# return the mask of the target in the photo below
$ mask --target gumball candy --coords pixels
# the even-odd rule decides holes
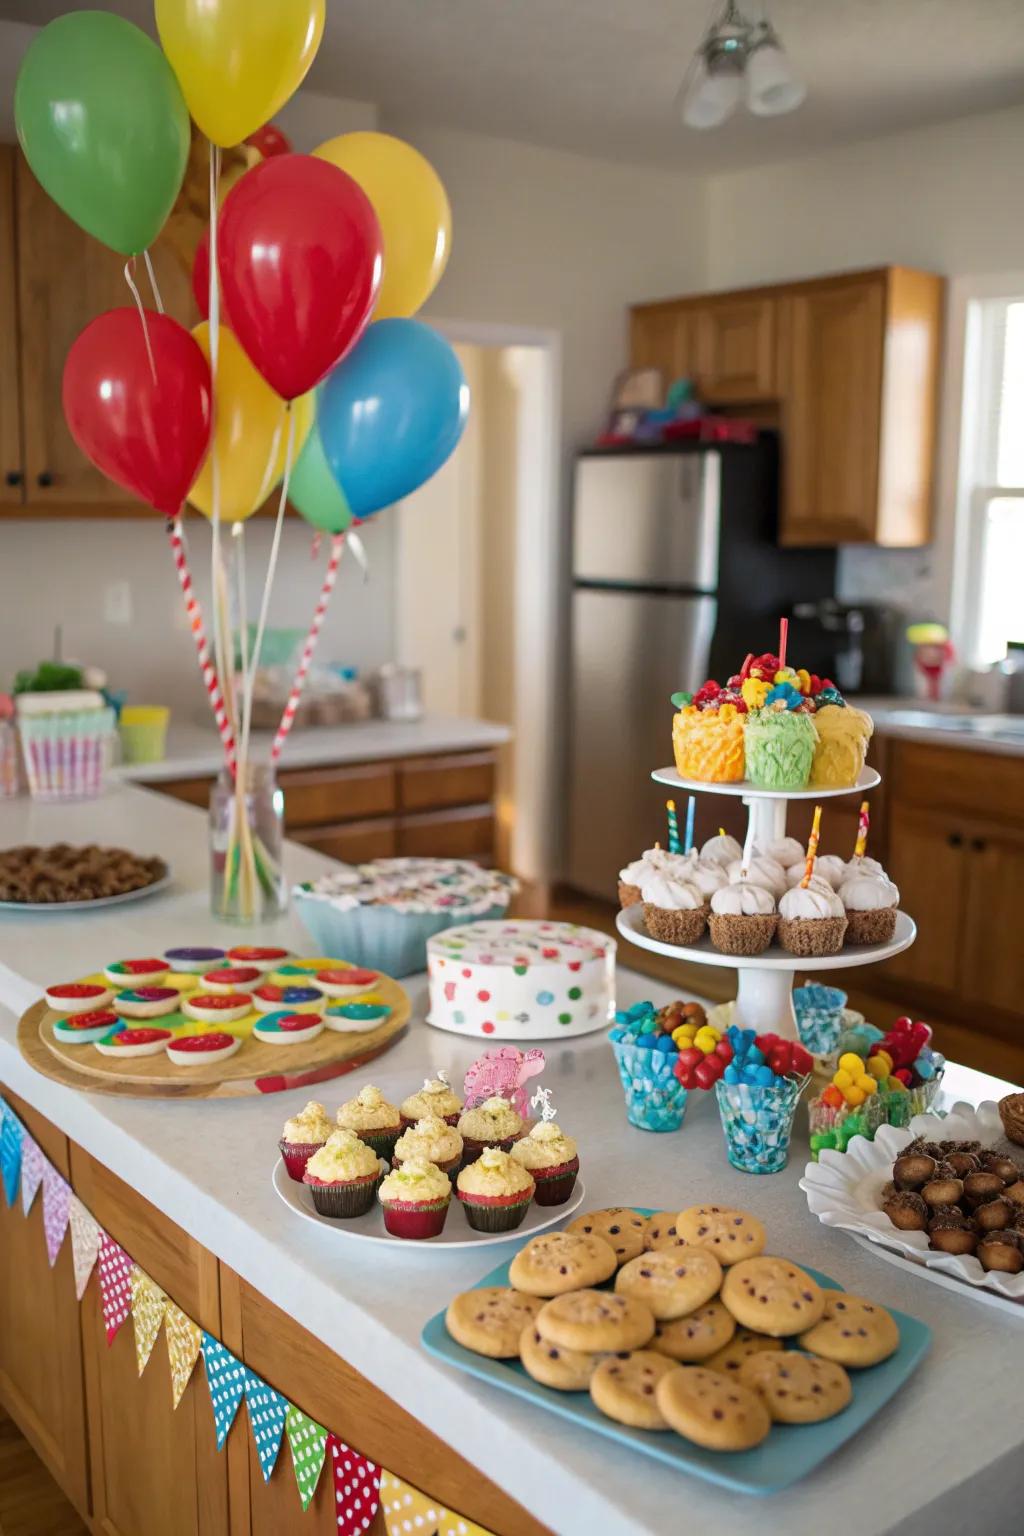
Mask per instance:
[[[847,1104],[854,1106],[859,1106],[865,1102],[866,1095],[863,1089],[854,1085],[852,1085],[844,1091],[844,1096]]]
[[[865,1095],[870,1096],[876,1093],[878,1088],[878,1084],[875,1078],[865,1073],[857,1082],[855,1086],[862,1090]]]
[[[719,1059],[709,1053],[694,1070],[694,1077],[697,1084],[702,1090],[709,1090],[722,1074],[725,1069]]]
[[[723,1038],[718,1043],[715,1048],[715,1054],[721,1058],[727,1064],[733,1060],[733,1050],[728,1040]]]
[[[843,1094],[852,1087],[855,1079],[853,1073],[845,1069],[841,1068],[835,1072],[833,1079],[833,1085]]]
[[[837,1145],[837,1133],[833,1130],[822,1132],[816,1132],[810,1136],[810,1146],[813,1154],[817,1154],[824,1150],[834,1150]]]
[[[759,1065],[754,1068],[755,1081],[758,1086],[771,1086],[775,1076],[770,1067],[766,1065]]]
[[[653,1034],[643,1034],[638,1037],[636,1043],[637,1047],[643,1049],[653,1049],[657,1042],[658,1036]]]
[[[656,1038],[655,1049],[661,1053],[666,1054],[674,1054],[677,1048],[671,1037],[665,1035],[661,1035]]]
[[[862,1073],[864,1064],[861,1058],[853,1052],[847,1052],[840,1057],[838,1063],[839,1069],[850,1074],[855,1078]]]
[[[742,1081],[739,1069],[734,1063],[730,1063],[726,1067],[723,1074],[723,1080],[732,1085],[738,1084]]]
[[[807,1076],[814,1070],[814,1060],[811,1052],[798,1043],[793,1043],[791,1055],[791,1071],[800,1076]]]
[[[679,1060],[688,1070],[692,1071],[703,1059],[703,1054],[696,1046],[690,1046],[681,1050],[679,1054]]]
[[[902,1083],[904,1087],[909,1088],[912,1082],[912,1073],[907,1067],[901,1067],[895,1070],[893,1075],[895,1079]]]
[[[891,1058],[884,1054],[879,1054],[868,1058],[866,1065],[868,1074],[874,1079],[884,1081],[891,1073],[893,1064]]]

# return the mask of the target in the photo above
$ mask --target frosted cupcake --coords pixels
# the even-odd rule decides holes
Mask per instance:
[[[864,766],[866,752],[873,730],[873,721],[867,713],[848,705],[828,703],[818,709],[814,717],[818,740],[814,751],[809,782],[814,786],[838,788],[855,785]]]
[[[511,1151],[511,1157],[531,1174],[536,1184],[535,1199],[539,1206],[553,1206],[563,1204],[569,1199],[576,1181],[579,1165],[576,1141],[563,1133],[554,1121],[544,1121],[535,1125],[527,1135],[515,1143]]]
[[[742,846],[735,838],[721,831],[707,840],[700,849],[700,859],[702,863],[718,865],[724,868],[742,855]]]
[[[697,886],[688,880],[680,880],[666,873],[654,871],[645,878],[642,891],[644,921],[648,934],[662,942],[678,945],[688,945],[696,943],[705,931],[707,917],[707,909],[704,896]]]
[[[462,1101],[452,1090],[443,1077],[425,1079],[422,1088],[402,1101],[400,1111],[402,1126],[407,1127],[428,1116],[435,1116],[451,1126],[456,1126],[463,1107]]]
[[[685,874],[681,877],[698,888],[707,904],[714,892],[729,882],[727,872],[721,865],[703,861],[694,850],[686,863]]]
[[[513,1230],[522,1223],[535,1192],[535,1181],[530,1172],[507,1153],[489,1146],[473,1164],[463,1167],[456,1180],[456,1193],[471,1227],[476,1230],[493,1233]]]
[[[309,1159],[325,1144],[334,1129],[323,1105],[316,1101],[310,1101],[299,1114],[288,1119],[285,1123],[279,1143],[279,1149],[289,1175],[294,1181],[301,1182]]]
[[[486,1150],[495,1148],[507,1152],[524,1133],[526,1124],[508,1099],[498,1096],[494,1096],[464,1111],[458,1122],[458,1130],[463,1139],[463,1167],[476,1160]]]
[[[740,881],[725,886],[712,896],[709,923],[710,936],[715,948],[726,954],[751,956],[763,953],[771,944],[778,922],[775,899],[770,890],[761,885]]]
[[[727,871],[729,882],[734,884],[741,881],[760,886],[769,891],[777,902],[787,890],[786,872],[782,865],[767,855],[754,854],[750,857],[746,873],[744,875],[742,857],[730,864]]]
[[[443,1230],[451,1200],[452,1186],[447,1174],[423,1158],[414,1158],[401,1165],[383,1179],[378,1190],[386,1230],[394,1236],[405,1239],[423,1240],[437,1236]]]
[[[758,787],[779,791],[795,791],[807,787],[818,736],[813,718],[800,707],[791,708],[788,701],[801,698],[794,690],[785,697],[773,698],[773,694],[781,693],[788,685],[780,685],[769,693],[765,706],[750,712],[747,719],[745,746],[746,777]]]
[[[755,845],[755,853],[769,857],[786,869],[799,861],[805,861],[805,848],[798,840],[790,836],[784,836],[771,842],[764,846]]]
[[[650,850],[619,871],[618,882],[618,899],[622,909],[641,902],[641,888],[643,881],[651,870],[650,854],[654,850]]]
[[[823,880],[835,891],[847,877],[847,863],[837,855],[824,855],[815,859],[814,876]],[[792,862],[786,869],[787,888],[800,884],[806,872],[806,854],[802,851],[799,859]]]
[[[415,1159],[424,1160],[436,1166],[453,1179],[461,1166],[463,1149],[463,1139],[457,1129],[435,1116],[426,1114],[400,1136],[394,1147],[393,1160],[396,1168]]]
[[[806,958],[836,954],[841,950],[847,926],[847,920],[842,900],[826,881],[815,877],[807,886],[797,885],[788,890],[779,903],[778,939],[781,947],[790,953]]]
[[[351,1131],[340,1129],[332,1132],[323,1146],[308,1160],[302,1181],[309,1189],[316,1209],[321,1215],[348,1220],[365,1214],[371,1209],[381,1174],[380,1162],[373,1149]]]
[[[744,733],[747,716],[739,711],[733,703],[724,703],[718,708],[697,708],[689,704],[680,709],[673,719],[673,748],[677,771],[682,778],[706,782],[740,782],[744,776]]]
[[[369,1085],[361,1089],[356,1097],[343,1104],[337,1112],[337,1123],[339,1127],[353,1131],[381,1157],[389,1160],[402,1127],[399,1109],[388,1102],[377,1087]]]
[[[899,891],[896,885],[884,876],[861,873],[847,877],[838,888],[838,895],[843,904],[848,923],[846,942],[854,944],[870,944],[885,943],[893,938],[899,901]]]

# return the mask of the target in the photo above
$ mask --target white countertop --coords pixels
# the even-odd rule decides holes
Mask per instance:
[[[282,752],[281,767],[285,769],[332,763],[350,763],[490,748],[511,740],[508,726],[479,719],[427,715],[415,723],[375,719],[338,726],[294,728]],[[166,755],[159,763],[123,764],[112,771],[115,777],[142,783],[153,783],[169,779],[215,774],[223,764],[223,753],[214,726],[172,719],[168,733]],[[252,737],[253,760],[267,762],[274,732],[254,731]]]
[[[442,1367],[418,1345],[422,1323],[511,1252],[516,1239],[476,1254],[415,1247],[382,1251],[298,1221],[275,1195],[270,1178],[280,1126],[309,1096],[303,1091],[243,1100],[162,1102],[82,1094],[44,1079],[24,1062],[15,1045],[15,1015],[49,982],[88,972],[115,955],[239,936],[210,918],[205,889],[205,823],[199,811],[128,785],[87,806],[31,807],[26,801],[0,802],[0,844],[31,839],[118,840],[170,858],[177,880],[167,893],[101,915],[0,917],[0,1078],[78,1142],[515,1497],[560,1536],[652,1536],[684,1529],[724,1536],[762,1536],[767,1526],[799,1536],[850,1519],[859,1536],[941,1536],[969,1524],[973,1536],[1002,1536],[1019,1520],[1020,1458],[1024,1435],[1018,1370],[1010,1362],[1024,1350],[1024,1322],[903,1273],[812,1218],[797,1184],[804,1163],[805,1123],[787,1171],[757,1179],[728,1167],[713,1099],[695,1096],[680,1134],[656,1137],[628,1126],[612,1056],[602,1034],[548,1047],[547,1075],[564,1125],[579,1140],[589,1205],[629,1203],[671,1209],[713,1198],[754,1210],[768,1226],[773,1248],[825,1271],[848,1289],[917,1315],[935,1330],[932,1351],[898,1399],[817,1474],[769,1502],[735,1495],[678,1474]],[[402,1096],[441,1065],[458,1078],[479,1048],[423,1024],[424,986],[416,981],[412,1026],[368,1074],[391,1099]],[[1007,1086],[966,1069],[949,1069],[952,1095],[976,1102],[1005,1092]],[[668,1000],[670,989],[620,969],[619,1001]],[[301,926],[290,916],[258,930],[257,937],[305,948]],[[330,862],[292,845],[286,859],[291,876],[308,879]],[[320,1089],[330,1110],[367,1078],[360,1074]]]
[[[871,714],[877,733],[912,741],[1010,756],[1024,756],[1024,717],[994,713],[951,702],[933,703],[915,698],[853,697],[849,702]],[[980,729],[960,724],[967,719],[976,722]],[[997,734],[1004,728],[1009,728],[1009,738]],[[910,713],[917,717],[912,721],[906,718]]]

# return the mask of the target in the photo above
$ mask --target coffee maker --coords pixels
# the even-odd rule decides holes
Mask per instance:
[[[848,602],[828,598],[813,602],[802,602],[793,606],[790,653],[800,656],[802,665],[822,676],[830,676],[844,694],[890,696],[898,692],[897,665],[905,618],[898,609],[882,604]]]

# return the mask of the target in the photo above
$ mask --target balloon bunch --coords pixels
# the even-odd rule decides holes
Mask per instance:
[[[287,499],[331,545],[327,571],[272,755],[275,761],[287,737],[349,529],[416,490],[440,468],[457,445],[468,415],[468,390],[459,361],[445,339],[413,317],[441,279],[451,247],[451,215],[445,190],[433,167],[412,146],[385,134],[361,131],[330,139],[310,154],[295,154],[270,119],[304,80],[323,35],[326,0],[154,0],[160,47],[129,21],[98,11],[73,12],[43,27],[24,57],[15,92],[15,117],[22,149],[45,191],[86,231],[128,259],[124,272],[135,304],[97,316],[74,342],[65,364],[62,405],[74,440],[101,472],[165,515],[193,636],[243,817],[253,692]],[[179,199],[189,157],[191,118],[210,144],[209,226],[194,257],[193,291],[204,320],[191,332],[164,312],[148,252]],[[280,487],[277,518],[251,657],[246,653],[243,524]],[[181,520],[187,500],[212,523],[213,660],[192,584]],[[248,145],[230,189],[219,207],[221,151]],[[144,307],[133,277],[141,255],[152,285],[155,309]],[[236,680],[231,641],[233,592],[243,649],[241,678]],[[253,903],[259,895],[241,824],[239,845]],[[222,525],[232,524],[231,555],[226,563],[221,542]]]

